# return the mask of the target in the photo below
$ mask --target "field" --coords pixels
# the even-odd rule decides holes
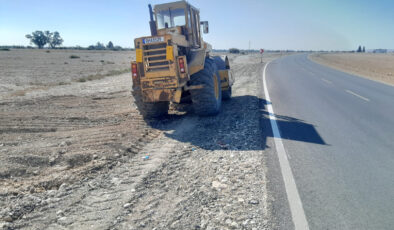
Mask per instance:
[[[116,75],[127,72],[130,67],[130,62],[134,57],[134,52],[130,51],[92,51],[70,50],[29,50],[18,49],[9,51],[0,51],[0,99],[6,97],[17,95],[22,95],[27,92],[54,86],[70,84],[73,82],[82,82],[90,80],[97,79],[110,75]]]
[[[233,99],[223,103],[221,114],[216,117],[199,117],[194,115],[190,105],[173,106],[168,117],[162,120],[143,120],[133,103],[131,92],[132,81],[128,70],[130,61],[135,57],[133,52],[54,50],[12,50],[0,52],[0,207],[0,227],[35,229],[49,228],[58,229],[116,228],[121,229],[152,229],[155,225],[162,229],[176,228],[183,229],[193,226],[227,228],[266,228],[270,214],[265,185],[265,169],[262,151],[265,147],[259,124],[261,116],[259,93],[262,66],[259,55],[231,55],[230,60],[236,80],[233,90]],[[263,62],[275,59],[279,54],[266,54]]]
[[[0,134],[1,144],[0,157],[1,161],[0,172],[1,193],[30,191],[31,192],[59,187],[64,181],[75,180],[80,170],[85,172],[106,164],[106,156],[113,157],[119,149],[126,148],[120,144],[126,140],[136,143],[135,139],[140,137],[134,133],[143,133],[150,134],[142,120],[131,116],[137,113],[131,105],[132,100],[130,95],[131,81],[129,74],[119,74],[128,70],[129,62],[135,57],[133,52],[50,50],[49,54],[44,50],[13,50],[8,52],[0,52],[1,67],[0,77],[1,81],[0,88]],[[129,124],[136,128],[130,130],[124,130]],[[73,55],[81,58],[69,58]],[[90,163],[94,158],[96,163]]]
[[[312,60],[324,65],[330,66],[330,67],[338,69],[342,71],[361,76],[374,80],[394,85],[394,53],[383,54],[365,53],[330,53],[328,54],[314,54],[309,56]]]

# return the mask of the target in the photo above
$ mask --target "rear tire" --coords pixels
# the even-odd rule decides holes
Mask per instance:
[[[159,102],[153,103],[143,102],[141,92],[140,90],[134,90],[133,89],[132,94],[133,95],[135,100],[135,104],[137,107],[140,113],[145,119],[150,118],[159,118],[167,115],[168,114],[169,106],[169,102]]]
[[[196,73],[191,76],[190,83],[192,86],[203,85],[204,87],[200,89],[196,89],[190,90],[193,106],[195,113],[201,116],[209,116],[218,114],[220,112],[222,96],[220,77],[215,63],[210,57],[205,59],[204,69]]]

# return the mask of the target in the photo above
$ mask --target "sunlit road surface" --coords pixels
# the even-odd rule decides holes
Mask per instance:
[[[394,87],[341,72],[315,63],[309,60],[305,54],[284,57],[269,63],[266,69],[266,82],[283,144],[300,197],[307,221],[310,229],[393,229],[394,223]]]

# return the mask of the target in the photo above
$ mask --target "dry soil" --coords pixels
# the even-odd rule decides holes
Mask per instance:
[[[134,53],[120,52],[55,51],[27,50],[1,53],[0,144],[0,227],[7,229],[263,229],[272,228],[269,221],[271,213],[267,198],[265,158],[262,152],[265,147],[260,125],[261,113],[260,85],[262,64],[258,55],[231,55],[230,60],[236,79],[231,100],[223,102],[222,112],[216,117],[199,117],[193,114],[191,105],[175,106],[166,119],[144,121],[134,106],[130,90],[132,82],[129,73],[107,76],[108,71],[122,71],[134,57]],[[77,80],[97,73],[101,76],[84,82]],[[4,59],[11,59],[25,64],[19,65],[11,61],[4,65]],[[269,54],[264,57],[265,62],[279,55]],[[63,68],[64,62],[72,63],[75,68]],[[79,55],[79,59],[69,59],[72,54]],[[101,59],[116,64],[102,64]],[[93,62],[84,62],[86,55]],[[14,94],[22,89],[24,93]]]
[[[309,56],[310,59],[321,64],[329,66],[340,70],[346,72],[389,84],[394,85],[394,53],[381,54],[369,53],[326,53],[322,54],[320,53],[318,54],[313,54]]]

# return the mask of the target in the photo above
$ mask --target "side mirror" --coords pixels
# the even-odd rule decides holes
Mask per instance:
[[[209,34],[209,26],[208,21],[201,21],[200,24],[203,25],[203,33],[207,34],[208,32]]]

